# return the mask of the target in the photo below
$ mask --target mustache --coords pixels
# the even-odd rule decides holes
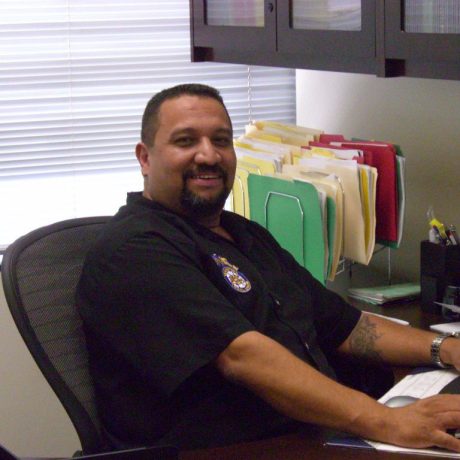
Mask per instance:
[[[220,165],[208,166],[203,165],[186,171],[183,173],[183,177],[184,181],[188,179],[198,175],[215,174],[221,176],[225,181],[227,178],[227,173]]]

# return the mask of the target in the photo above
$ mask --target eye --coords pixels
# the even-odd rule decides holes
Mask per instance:
[[[221,147],[226,147],[231,146],[233,141],[231,137],[225,136],[217,136],[219,137],[214,137],[213,140],[214,145]]]
[[[193,137],[189,136],[182,136],[175,139],[174,143],[180,147],[187,147],[193,145],[193,144],[195,141]]]

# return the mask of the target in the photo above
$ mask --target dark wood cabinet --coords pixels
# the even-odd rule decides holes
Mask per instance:
[[[337,13],[336,18],[332,14],[330,20],[323,20],[324,24],[316,25],[314,20],[307,21],[304,27],[301,22],[296,28],[295,7],[295,1],[286,1],[278,0],[277,5],[277,53],[283,56],[283,61],[287,64],[292,63],[297,68],[303,68],[364,73],[375,73],[376,61],[375,0],[370,0],[347,2],[349,4],[354,3],[354,11],[348,15],[357,16],[358,21],[353,22],[353,18],[346,20],[340,17],[347,16],[347,12]],[[309,0],[304,0],[300,4],[308,5]]]
[[[460,2],[443,0],[405,0],[404,2],[398,1],[386,1],[384,7],[385,26],[384,31],[384,51],[386,62],[386,72],[389,76],[396,75],[460,80]]]
[[[191,0],[192,61],[210,61],[373,74],[383,77],[403,76],[452,79],[460,79],[460,3],[447,0],[346,0],[347,11],[340,11],[335,15],[328,10],[329,16],[318,10],[319,1],[313,2],[306,0]],[[244,13],[238,14],[244,4],[246,8],[249,3],[258,16],[244,22]],[[314,10],[313,21],[307,16]],[[347,13],[353,20],[343,20]],[[217,21],[210,13],[217,12]]]
[[[263,24],[256,26],[220,25],[212,25],[208,23],[207,0],[191,0],[192,61],[211,61],[240,63],[260,65],[369,73],[375,73],[376,64],[375,43],[375,0],[363,0],[363,5],[359,7],[360,21],[359,30],[310,30],[301,26],[296,28],[293,13],[297,4],[308,4],[308,0],[274,0],[253,0],[252,4],[259,2],[263,10]],[[240,0],[220,0],[227,5],[234,4],[237,9],[239,3],[245,3]],[[361,3],[355,0],[356,5]]]
[[[207,14],[207,0],[191,0],[192,61],[210,61],[253,64],[258,65],[275,65],[269,63],[270,57],[276,54],[276,6],[274,1],[262,0],[253,0],[254,5],[262,4],[262,25],[214,25],[208,23]],[[235,4],[235,8],[239,8],[238,1],[223,1],[219,3],[230,5]]]

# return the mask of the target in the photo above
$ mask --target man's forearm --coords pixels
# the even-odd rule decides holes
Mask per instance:
[[[280,412],[296,420],[324,425],[329,427],[354,433],[363,436],[373,437],[374,418],[382,406],[366,395],[344,386],[328,378],[306,363],[302,361],[276,342],[271,339],[256,332],[250,332],[238,337],[217,359],[217,366],[224,376],[235,383],[240,384],[250,389]]]
[[[428,364],[431,362],[430,348],[433,340],[437,334],[430,332],[398,324],[394,322],[371,314],[363,313],[358,323],[348,338],[338,349],[342,352],[353,355],[359,358],[366,359],[373,361],[384,361],[389,364],[398,365],[409,365],[414,366]]]
[[[452,395],[442,395],[420,400],[406,407],[394,409],[380,404],[366,395],[335,382],[295,356],[275,341],[259,333],[253,331],[240,335],[220,354],[216,361],[216,366],[225,377],[234,383],[245,386],[267,402],[280,412],[299,421],[315,423],[347,432],[370,439],[397,444],[408,447],[426,447],[434,445],[460,452],[460,440],[446,433],[447,428],[460,428],[460,396]],[[387,333],[385,326],[376,325],[375,344]],[[374,327],[365,321],[361,327]],[[411,340],[415,343],[419,341],[417,337]],[[427,358],[423,352],[420,359]],[[386,357],[386,349],[381,357]],[[424,338],[420,337],[420,341],[424,342]],[[363,349],[368,349],[369,343]],[[394,350],[390,346],[392,355]]]

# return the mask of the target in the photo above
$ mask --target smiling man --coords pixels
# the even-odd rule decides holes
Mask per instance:
[[[369,438],[412,447],[439,446],[460,452],[460,441],[446,432],[460,426],[460,396],[443,395],[421,400],[402,408],[389,408],[374,401],[393,383],[385,364],[454,366],[460,370],[460,341],[407,327],[358,311],[336,294],[324,288],[280,246],[267,231],[255,223],[222,209],[234,181],[236,162],[232,141],[232,125],[220,94],[213,88],[190,83],[167,89],[154,96],[147,105],[142,122],[141,142],[135,147],[144,180],[144,191],[128,194],[128,201],[108,224],[87,257],[78,289],[77,299],[87,339],[91,372],[95,383],[97,402],[109,449],[169,443],[184,448],[215,446],[267,437],[299,429],[308,430],[311,422]]]
[[[136,152],[145,180],[144,196],[161,204],[179,214],[193,217],[207,226],[218,226],[220,213],[233,185],[236,163],[235,153],[233,147],[233,134],[231,122],[223,103],[213,97],[205,97],[185,94],[180,97],[172,98],[162,101],[160,97],[152,100],[147,108],[143,119],[142,140],[136,147]],[[162,106],[159,114],[154,110],[158,104]]]

